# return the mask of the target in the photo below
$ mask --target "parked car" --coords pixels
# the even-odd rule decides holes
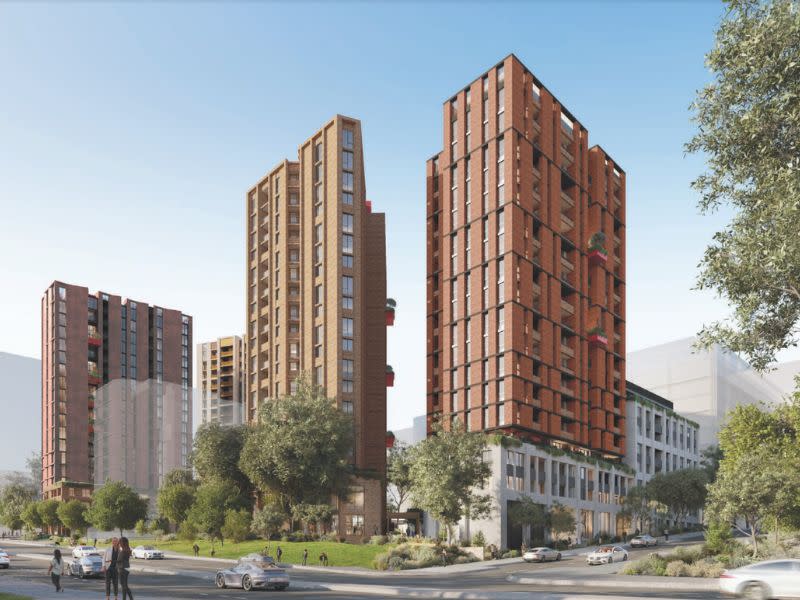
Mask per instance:
[[[94,577],[104,577],[103,566],[103,557],[97,553],[84,555],[78,558],[74,558],[67,566],[67,571],[69,575],[81,578]]]
[[[549,560],[554,561],[561,560],[561,553],[556,550],[546,547],[537,547],[526,551],[523,555],[524,562],[544,562]]]
[[[631,539],[630,544],[631,548],[639,547],[658,546],[658,539],[646,534],[637,536]]]
[[[150,559],[163,559],[164,555],[163,551],[159,550],[152,546],[145,546],[141,545],[136,547],[132,550],[132,554],[133,558],[149,560]]]
[[[588,565],[608,564],[617,561],[626,561],[628,558],[628,554],[626,550],[619,546],[602,546],[597,548],[586,556]]]
[[[218,571],[215,578],[215,583],[218,588],[240,588],[246,591],[257,589],[271,589],[284,590],[289,587],[289,576],[285,570],[277,566],[272,558],[264,555],[249,555],[240,559],[234,567]]]
[[[73,548],[72,553],[73,558],[79,558],[91,554],[98,554],[98,549],[94,546],[84,545],[80,545]]]
[[[765,600],[776,597],[785,598],[800,598],[800,559],[781,559],[761,562],[735,569],[724,571],[720,577],[720,590],[724,593],[733,594],[755,600]]]
[[[4,568],[6,569],[10,568],[10,558],[7,552],[0,548],[0,568]]]

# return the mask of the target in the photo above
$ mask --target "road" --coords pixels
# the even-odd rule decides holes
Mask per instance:
[[[724,597],[715,592],[681,592],[653,589],[644,584],[637,588],[618,589],[595,587],[535,585],[515,583],[515,578],[537,578],[599,581],[612,576],[624,567],[624,563],[589,567],[582,556],[564,557],[562,561],[542,564],[511,563],[481,571],[427,574],[410,572],[393,574],[325,572],[290,569],[292,585],[282,596],[314,599],[372,598],[390,595],[395,598],[439,595],[457,597],[456,590],[468,590],[474,593],[509,594],[508,598],[525,597],[558,600],[572,598],[588,600],[595,597],[629,599],[646,597],[655,598],[715,599]],[[137,597],[177,599],[218,598],[241,600],[252,597],[241,590],[217,590],[213,585],[212,576],[222,566],[218,561],[169,558],[162,561],[148,561],[144,566],[157,570],[179,572],[179,574],[131,573],[131,586]],[[0,591],[24,592],[27,586],[47,586],[46,561],[42,558],[26,558],[14,555],[23,554],[45,556],[51,553],[51,549],[6,542],[3,547],[12,554],[12,569],[0,572]],[[102,596],[103,581],[66,578],[64,585],[68,591],[55,597],[69,598],[73,592],[80,592],[76,597]],[[367,586],[389,586],[372,588],[370,594],[335,588],[353,584]],[[631,561],[652,552],[653,548],[630,551]],[[331,586],[334,590],[325,590],[321,586]],[[140,566],[145,561],[136,561],[134,566]]]

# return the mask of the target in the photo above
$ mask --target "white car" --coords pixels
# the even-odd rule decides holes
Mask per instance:
[[[85,545],[81,545],[73,548],[72,553],[73,558],[79,558],[93,554],[98,554],[98,549],[94,546]]]
[[[132,550],[132,554],[133,558],[149,560],[150,559],[164,559],[164,553],[152,546],[143,546],[141,545],[136,547]]]
[[[626,561],[628,558],[628,554],[626,550],[619,546],[600,546],[587,555],[587,564],[590,565],[609,564],[618,561]]]
[[[637,536],[631,539],[630,544],[631,548],[637,547],[641,547],[658,546],[658,539],[646,534]]]
[[[724,571],[720,578],[720,590],[724,593],[733,594],[755,600],[765,600],[776,597],[785,598],[800,598],[800,559],[781,559],[756,563],[740,568]]]
[[[556,550],[546,547],[538,547],[527,550],[523,555],[524,562],[544,562],[549,560],[553,561],[557,561],[561,560],[561,553]]]
[[[8,553],[0,548],[0,568],[4,568],[6,569],[10,568],[10,559]]]

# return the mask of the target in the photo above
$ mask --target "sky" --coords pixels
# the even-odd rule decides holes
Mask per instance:
[[[241,3],[0,3],[0,351],[38,357],[40,350],[40,297],[54,278],[180,310],[194,316],[194,342],[244,331],[244,200],[246,190],[284,157],[296,158],[297,146],[337,112],[362,119],[368,197],[387,218],[388,291],[398,302],[396,327],[390,329],[388,355],[397,376],[389,392],[389,429],[407,427],[425,408],[425,160],[442,149],[442,103],[509,53],[515,53],[588,129],[590,144],[601,144],[627,172],[627,349],[634,350],[694,334],[705,323],[726,316],[726,306],[711,294],[692,291],[704,247],[730,214],[700,216],[689,184],[703,169],[702,157],[684,155],[683,145],[692,135],[689,106],[695,94],[710,78],[703,63],[723,8],[718,2],[400,3],[387,2]],[[787,352],[782,359],[800,358],[800,352]]]

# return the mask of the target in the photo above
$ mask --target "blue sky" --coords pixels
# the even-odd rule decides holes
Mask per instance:
[[[59,279],[183,310],[195,316],[195,341],[244,330],[244,194],[247,188],[336,112],[362,119],[365,141],[368,194],[376,209],[387,213],[390,294],[399,300],[397,327],[389,333],[389,358],[398,376],[389,397],[389,428],[410,426],[411,417],[424,411],[424,162],[442,147],[441,102],[509,53],[514,52],[590,131],[590,142],[602,145],[625,169],[628,176],[628,348],[632,350],[694,333],[704,322],[724,315],[725,307],[711,296],[690,291],[703,248],[725,216],[699,217],[688,183],[703,168],[701,159],[684,157],[682,145],[691,135],[688,107],[696,90],[709,78],[702,61],[723,8],[717,2],[448,3],[160,3],[0,3],[0,279],[5,289],[0,317],[0,350],[34,356],[40,354],[39,299],[50,280]]]

